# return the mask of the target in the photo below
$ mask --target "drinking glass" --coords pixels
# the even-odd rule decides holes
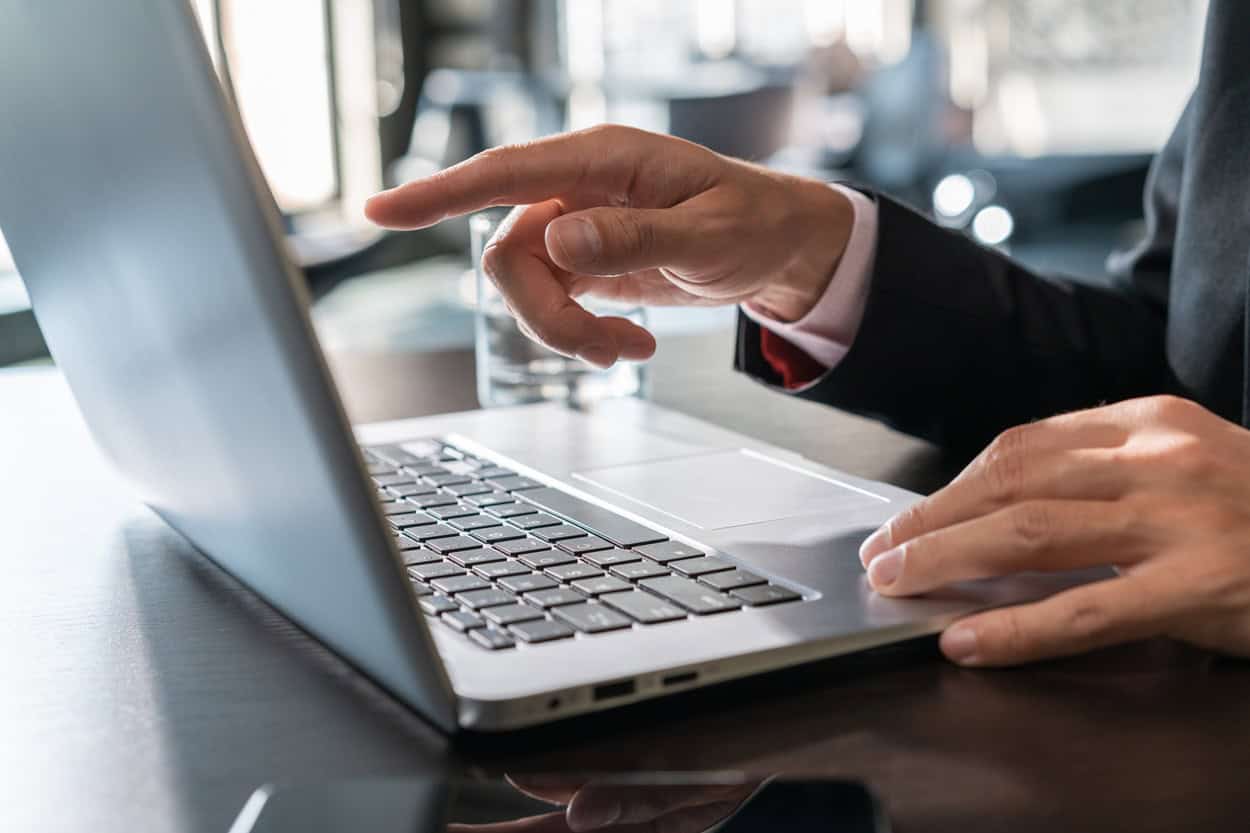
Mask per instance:
[[[608,398],[642,395],[645,383],[645,371],[641,364],[623,361],[603,371],[577,359],[564,357],[535,342],[522,333],[495,286],[482,270],[481,255],[506,214],[507,210],[488,210],[475,214],[470,221],[472,256],[476,279],[475,350],[478,399],[483,408],[545,401],[561,401],[580,405]],[[583,297],[579,302],[593,314],[623,317],[645,327],[646,317],[644,308]]]

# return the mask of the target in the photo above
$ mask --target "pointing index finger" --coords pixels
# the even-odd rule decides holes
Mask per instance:
[[[368,201],[364,210],[368,218],[381,226],[398,229],[413,229],[431,226],[443,220],[488,207],[536,203],[586,187],[612,190],[617,178],[623,188],[627,183],[640,138],[620,142],[606,135],[605,127],[544,138],[530,143],[489,149],[431,176],[377,194]],[[645,137],[641,131],[629,131]]]

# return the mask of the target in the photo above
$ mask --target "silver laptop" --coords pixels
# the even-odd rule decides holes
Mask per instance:
[[[445,729],[503,730],[584,713],[935,632],[957,615],[991,603],[1009,587],[967,588],[923,600],[887,601],[867,589],[856,548],[867,532],[916,498],[908,492],[824,468],[789,452],[632,399],[607,403],[587,415],[552,404],[474,412],[352,428],[346,420],[310,324],[302,277],[285,254],[279,217],[234,112],[222,94],[190,8],[183,0],[140,3],[0,2],[0,219],[46,337],[100,446],[151,507],[213,560],[401,699]]]

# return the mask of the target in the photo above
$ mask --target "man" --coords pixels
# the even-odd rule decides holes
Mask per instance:
[[[1006,258],[935,226],[887,198],[771,172],[672,138],[606,126],[482,154],[441,173],[374,197],[366,212],[385,227],[416,228],[490,205],[520,205],[484,256],[484,265],[530,336],[560,352],[605,367],[620,359],[646,360],[656,348],[651,334],[624,319],[592,317],[572,299],[586,293],[646,304],[741,304],[737,367],[805,398],[880,417],[900,429],[952,446],[989,445],[950,485],[887,523],[862,545],[861,556],[876,591],[892,596],[922,593],[949,582],[1025,571],[1113,565],[1117,577],[1069,590],[1042,601],[978,614],[956,623],[941,636],[941,648],[952,661],[975,666],[1013,664],[1163,634],[1219,651],[1250,656],[1250,393],[1246,324],[1250,270],[1250,49],[1250,2],[1211,0],[1200,81],[1173,135],[1152,166],[1146,197],[1147,236],[1133,252],[1113,260],[1114,289],[1091,288],[1043,278]]]

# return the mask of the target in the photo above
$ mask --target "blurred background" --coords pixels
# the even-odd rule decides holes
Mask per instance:
[[[304,265],[316,301],[314,315],[326,349],[352,353],[467,349],[474,339],[467,221],[400,235],[378,233],[362,221],[361,204],[375,190],[430,173],[491,146],[611,121],[679,135],[723,152],[810,176],[871,184],[990,245],[999,246],[1043,271],[1100,281],[1106,255],[1139,234],[1142,190],[1149,155],[1163,143],[1196,80],[1206,0],[265,0],[192,0],[215,64],[238,109],[286,221],[290,248]],[[39,360],[45,351],[15,268],[0,238],[0,364]],[[732,326],[732,310],[666,310],[651,317],[659,332],[695,332]]]

